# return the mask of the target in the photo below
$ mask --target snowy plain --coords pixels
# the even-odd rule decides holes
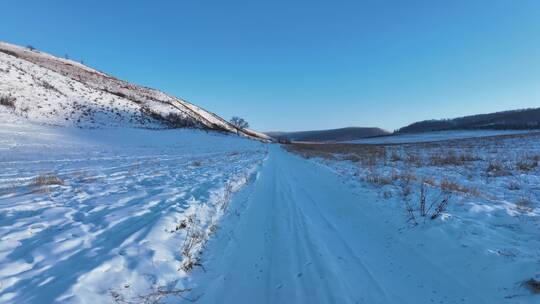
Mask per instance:
[[[377,198],[370,201],[386,211],[382,216],[370,211],[369,215],[377,217],[388,226],[385,230],[396,224],[400,233],[399,240],[417,248],[417,273],[434,266],[439,269],[432,272],[433,277],[448,275],[464,286],[452,292],[443,288],[434,288],[432,292],[445,297],[434,302],[454,303],[450,295],[474,293],[478,298],[460,300],[465,303],[539,303],[539,295],[534,293],[528,284],[537,285],[540,280],[540,165],[540,132],[528,132],[524,134],[514,134],[430,142],[431,134],[425,134],[426,140],[419,139],[417,143],[378,145],[331,145],[327,146],[307,145],[292,149],[316,163],[324,165],[342,178],[351,188],[376,193]],[[439,215],[432,219],[435,208],[446,202]],[[404,256],[396,253],[393,263],[400,263]],[[421,202],[422,192],[424,197],[426,212],[422,212]],[[426,301],[411,299],[410,303],[430,303]],[[424,286],[431,280],[427,276],[420,284]],[[403,296],[397,303],[408,303]],[[449,279],[447,286],[452,286]]]
[[[266,156],[266,147],[262,143],[231,135],[193,130],[151,130],[124,128],[86,129],[51,127],[19,122],[3,116],[0,128],[0,265],[0,303],[109,303],[126,302],[146,296],[149,301],[164,291],[183,289],[189,273],[197,264],[199,252],[210,235],[215,232],[232,194],[254,178],[254,172]]]
[[[521,134],[532,132],[528,130],[452,130],[450,131],[439,131],[420,133],[400,134],[361,139],[352,141],[348,141],[348,143],[369,144],[399,144],[403,143],[426,142],[443,141],[448,140],[473,138],[504,135]]]

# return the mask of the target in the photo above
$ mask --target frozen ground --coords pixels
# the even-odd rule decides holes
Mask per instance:
[[[418,133],[394,135],[362,139],[348,142],[350,143],[369,144],[382,144],[403,143],[426,142],[442,141],[447,140],[471,138],[484,137],[503,135],[522,134],[532,132],[527,130],[458,130],[454,131],[440,131],[434,132]]]
[[[232,194],[249,181],[266,154],[264,145],[258,142],[221,134],[187,130],[102,129],[97,130],[45,127],[2,120],[0,131],[0,264],[0,303],[125,303],[137,298],[137,303],[158,298],[167,292],[174,293],[183,288],[188,274],[193,267],[198,267],[198,255],[206,240],[219,227],[218,222]]]

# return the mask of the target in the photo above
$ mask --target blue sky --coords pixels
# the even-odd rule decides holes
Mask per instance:
[[[27,45],[58,55],[69,54],[71,58],[84,60],[88,65],[123,79],[159,89],[192,102],[227,118],[237,114],[248,120],[253,128],[264,131],[277,130],[288,131],[356,126],[378,126],[391,130],[418,120],[450,117],[510,109],[540,106],[540,0],[454,0],[292,1],[208,1],[204,0],[120,1],[17,1],[4,1],[0,21],[0,40]]]

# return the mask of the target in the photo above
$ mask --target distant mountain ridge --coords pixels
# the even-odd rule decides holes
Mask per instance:
[[[451,119],[431,120],[427,120],[413,123],[396,131],[396,133],[413,133],[450,130],[487,129],[507,129],[511,130],[530,129],[540,129],[540,108],[525,109],[497,112],[486,114],[472,115]]]
[[[249,130],[239,130],[217,115],[188,102],[157,90],[133,84],[116,78],[74,61],[53,56],[33,49],[14,45],[0,41],[0,97],[11,100],[13,105],[9,107],[0,106],[0,111],[37,123],[61,126],[74,126],[84,128],[115,127],[159,128],[178,128],[187,127],[228,132],[263,139],[269,139],[266,135]]]
[[[266,132],[265,134],[274,138],[277,140],[299,141],[306,142],[322,142],[345,141],[353,140],[370,137],[386,135],[390,134],[388,131],[374,127],[348,127],[346,128],[324,130],[305,131],[293,132]]]

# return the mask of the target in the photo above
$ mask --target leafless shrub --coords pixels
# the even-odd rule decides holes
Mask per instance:
[[[430,217],[431,220],[433,220],[440,216],[446,209],[447,206],[449,202],[450,196],[450,194],[446,193],[440,202],[434,201],[433,203],[435,204],[435,208],[433,212]],[[430,208],[429,207],[428,211],[431,209],[431,205]]]
[[[190,164],[194,167],[200,167],[202,165],[201,161],[195,161]]]
[[[196,220],[194,215],[189,215],[185,222],[187,227],[186,237],[183,244],[181,249],[181,253],[184,258],[180,268],[186,272],[190,272],[194,266],[201,266],[197,254],[194,249],[196,248],[204,242],[205,236],[204,232],[199,228],[197,226]]]
[[[432,221],[438,217],[445,211],[450,199],[450,192],[444,190],[441,195],[435,198],[431,198],[431,203],[428,208],[428,184],[423,181],[420,184],[420,189],[418,199],[418,214],[420,218],[430,218]],[[414,214],[414,210],[406,200],[406,209],[409,216],[409,221],[414,221],[412,222],[417,223],[417,218]]]
[[[11,96],[12,95],[1,95],[0,98],[0,105],[13,109],[15,109],[15,104],[16,98]]]
[[[184,296],[185,293],[191,291],[191,289],[182,289],[172,288],[168,286],[153,286],[150,292],[146,294],[139,295],[132,297],[126,297],[120,292],[112,290],[111,289],[109,293],[112,299],[115,304],[158,304],[162,303],[168,298],[181,298],[188,301],[193,302],[197,299],[189,299]]]
[[[420,216],[425,217],[426,215],[426,185],[422,180],[421,184],[419,202],[419,208]]]
[[[407,199],[405,202],[405,205],[408,218],[407,221],[408,222],[412,223],[414,226],[418,225],[418,222],[417,222],[413,207],[411,205]]]

